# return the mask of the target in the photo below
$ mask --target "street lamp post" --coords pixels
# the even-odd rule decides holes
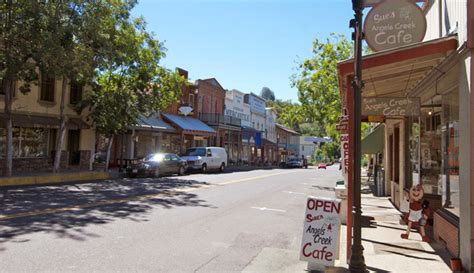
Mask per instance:
[[[351,20],[350,26],[354,28],[353,41],[354,39],[354,68],[355,74],[352,83],[354,95],[353,132],[354,136],[353,155],[353,207],[353,239],[349,268],[351,272],[366,272],[366,268],[361,237],[361,151],[361,108],[362,78],[362,41],[363,37],[362,26],[362,20],[363,0],[352,0],[352,2],[354,13],[354,19]]]

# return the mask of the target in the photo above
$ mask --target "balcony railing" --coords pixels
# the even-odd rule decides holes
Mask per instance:
[[[209,125],[227,125],[240,127],[241,125],[241,119],[234,117],[226,115],[210,113],[200,113],[199,115],[199,119]]]

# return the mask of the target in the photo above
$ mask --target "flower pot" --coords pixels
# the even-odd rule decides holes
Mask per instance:
[[[461,259],[457,258],[451,258],[450,263],[452,272],[453,271],[460,271],[462,270],[462,266]]]

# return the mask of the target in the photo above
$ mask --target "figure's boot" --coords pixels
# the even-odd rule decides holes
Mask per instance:
[[[401,233],[401,238],[404,239],[408,239],[409,235],[405,233],[403,233],[402,235]]]
[[[430,242],[430,238],[429,237],[425,235],[426,236],[422,236],[422,241],[424,242],[428,242],[429,243]]]

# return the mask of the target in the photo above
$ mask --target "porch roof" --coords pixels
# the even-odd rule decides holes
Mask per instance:
[[[212,136],[216,135],[216,131],[210,127],[200,120],[193,118],[185,116],[179,116],[171,114],[166,113],[162,113],[162,115],[165,119],[181,129],[185,134],[207,135]]]
[[[362,78],[364,85],[362,97],[407,97],[410,93],[426,76],[431,71],[447,57],[452,52],[457,48],[458,42],[456,36],[449,36],[394,49],[375,53],[362,57]],[[337,66],[339,79],[339,89],[342,94],[350,86],[350,82],[354,74],[354,59],[339,62]]]
[[[137,120],[137,124],[133,127],[136,129],[149,130],[157,131],[170,132],[176,132],[176,130],[169,124],[164,121],[158,116],[152,116],[148,117],[142,116]]]

